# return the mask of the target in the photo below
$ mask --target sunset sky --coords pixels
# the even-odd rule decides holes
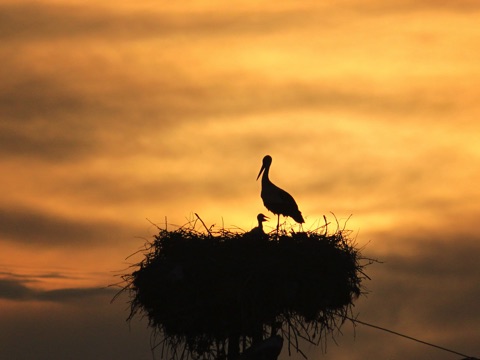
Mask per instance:
[[[362,321],[381,326],[469,355],[480,357],[480,226],[480,2],[472,0],[264,1],[184,1],[0,0],[0,347],[0,358],[21,360],[152,359],[146,319],[135,318],[129,326],[126,296],[109,304],[117,289],[106,287],[118,281],[142,255],[126,259],[156,234],[156,227],[183,225],[197,212],[207,225],[248,230],[255,226],[259,211],[272,217],[265,227],[275,228],[274,216],[263,207],[257,175],[264,155],[272,155],[271,181],[293,194],[306,220],[305,229],[315,228],[325,217],[349,228],[364,256],[382,261],[366,268],[368,295],[359,299],[354,310]],[[308,346],[309,359],[341,360],[386,359],[461,360],[461,356],[434,349],[368,327],[345,324],[335,342],[329,339],[327,350]],[[289,358],[285,348],[281,360]]]

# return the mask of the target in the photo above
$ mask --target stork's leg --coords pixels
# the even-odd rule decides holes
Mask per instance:
[[[278,240],[279,232],[279,220],[280,214],[278,214],[277,227],[277,238]]]

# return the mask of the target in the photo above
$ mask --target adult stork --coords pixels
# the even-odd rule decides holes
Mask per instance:
[[[263,171],[261,197],[266,208],[274,214],[278,215],[277,230],[278,231],[280,215],[288,216],[294,219],[298,223],[304,223],[303,217],[293,197],[289,193],[278,187],[269,180],[269,170],[272,162],[272,158],[270,155],[266,155],[263,159],[262,166],[256,180],[258,180]]]

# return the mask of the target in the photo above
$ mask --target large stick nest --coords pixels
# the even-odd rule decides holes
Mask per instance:
[[[325,335],[339,328],[351,310],[354,301],[362,292],[362,280],[367,278],[362,269],[370,262],[362,257],[345,230],[338,229],[332,234],[327,234],[326,225],[314,231],[298,232],[282,229],[278,235],[276,231],[267,234],[208,229],[202,231],[196,230],[196,221],[169,232],[161,228],[152,242],[148,244],[143,261],[134,266],[135,270],[123,277],[127,284],[123,290],[129,290],[131,300],[130,319],[139,312],[147,315],[150,325],[161,340],[159,342],[172,358],[221,358],[226,355],[228,347],[243,345],[243,349],[254,341],[279,332],[288,342],[289,352],[291,346],[300,351],[298,340],[302,339],[318,344],[325,339]],[[232,344],[232,339],[239,344]]]

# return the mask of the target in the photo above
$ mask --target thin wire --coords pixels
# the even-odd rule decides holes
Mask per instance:
[[[441,350],[445,351],[461,356],[466,358],[462,360],[480,360],[480,359],[466,355],[456,351],[452,350],[430,343],[409,336],[378,326],[361,321],[357,319],[349,318],[351,317],[346,317],[346,320],[347,319],[355,323],[356,323],[377,329],[396,335],[407,339],[415,341],[422,344],[437,348]]]

